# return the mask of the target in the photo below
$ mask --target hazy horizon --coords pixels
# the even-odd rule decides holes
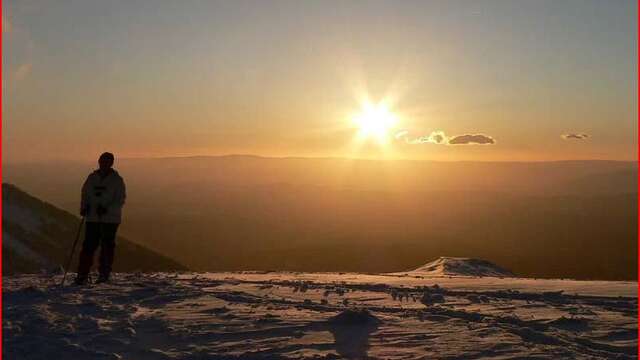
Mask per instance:
[[[133,160],[150,160],[204,158],[244,157],[251,158],[278,159],[297,159],[320,160],[343,160],[358,161],[407,162],[424,162],[447,163],[461,163],[465,162],[474,163],[540,163],[583,162],[617,162],[638,164],[637,160],[602,158],[574,158],[543,160],[468,160],[443,160],[400,158],[357,157],[339,156],[274,156],[246,153],[223,153],[219,154],[197,155],[187,155],[187,154],[167,156],[116,156],[115,169],[118,161]],[[96,152],[95,156],[89,156],[79,159],[58,159],[17,160],[3,161],[5,165],[35,164],[58,163],[95,163],[97,167],[97,157],[101,154]]]
[[[612,161],[539,162],[533,163],[479,162],[387,161],[230,156],[162,159],[119,159],[115,166],[127,183],[128,195],[121,232],[127,238],[195,269],[202,270],[230,270],[363,271],[380,272],[405,270],[440,256],[463,256],[487,259],[525,276],[618,279],[635,278],[637,239],[637,163]],[[4,180],[41,199],[75,214],[79,205],[79,189],[85,176],[96,167],[93,161],[77,162],[4,165]]]

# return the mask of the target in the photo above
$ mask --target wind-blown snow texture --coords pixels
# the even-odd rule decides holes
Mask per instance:
[[[6,359],[182,359],[377,358],[381,359],[446,358],[583,358],[588,359],[637,358],[637,282],[620,282],[520,279],[516,278],[432,277],[413,275],[379,275],[320,273],[235,273],[176,274],[170,273],[140,274],[115,274],[113,283],[80,288],[55,286],[60,276],[28,275],[5,277],[3,293],[3,342]]]

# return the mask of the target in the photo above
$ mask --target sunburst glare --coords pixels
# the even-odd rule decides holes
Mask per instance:
[[[391,111],[387,105],[383,102],[377,104],[366,102],[363,105],[360,113],[353,117],[353,121],[358,129],[358,137],[362,140],[373,140],[379,144],[384,144],[388,142],[391,130],[396,126],[398,119],[396,115]]]

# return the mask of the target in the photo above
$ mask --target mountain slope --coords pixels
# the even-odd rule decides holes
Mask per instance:
[[[420,267],[410,272],[422,275],[441,276],[463,276],[486,277],[514,277],[513,273],[494,264],[486,260],[458,257],[441,257]]]
[[[53,269],[65,263],[74,240],[79,222],[78,218],[65,211],[59,209],[28,194],[13,185],[7,184],[2,184],[3,212],[2,224],[3,274],[26,273],[37,272],[43,269]],[[116,258],[113,270],[122,272],[133,271],[149,271],[186,270],[184,266],[170,259],[121,237],[117,237]],[[81,245],[79,241],[72,269],[76,267],[77,255]]]

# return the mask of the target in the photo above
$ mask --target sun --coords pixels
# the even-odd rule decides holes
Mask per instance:
[[[389,140],[390,130],[397,124],[397,116],[383,103],[376,104],[366,103],[362,107],[361,112],[353,117],[353,121],[357,127],[359,137],[363,139],[372,139],[381,144],[385,143]]]

